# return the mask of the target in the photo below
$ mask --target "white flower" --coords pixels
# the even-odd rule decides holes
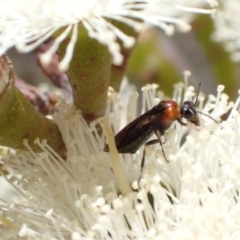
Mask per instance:
[[[53,33],[62,28],[62,33],[56,40],[53,46],[42,56],[41,60],[46,64],[50,61],[52,55],[56,50],[61,42],[69,35],[71,39],[67,49],[66,54],[59,67],[65,71],[71,59],[74,47],[77,37],[79,22],[87,29],[89,36],[96,39],[101,43],[108,46],[108,48],[113,57],[114,64],[121,64],[122,60],[119,45],[116,41],[118,37],[123,43],[125,47],[131,47],[134,43],[134,39],[126,35],[113,25],[108,19],[113,19],[124,23],[132,27],[137,31],[142,30],[142,24],[138,20],[161,27],[169,34],[174,33],[173,25],[185,31],[190,29],[189,24],[184,21],[189,21],[189,12],[194,13],[212,13],[212,8],[216,7],[217,3],[215,0],[192,0],[191,2],[180,0],[90,0],[86,1],[74,0],[64,1],[66,0],[50,0],[46,1],[38,0],[31,1],[21,0],[16,1],[10,0],[2,0],[0,3],[0,56],[7,51],[10,47],[15,46],[20,52],[28,52],[35,48],[41,43],[53,35]],[[210,9],[201,9],[201,7],[207,7]]]
[[[221,0],[219,9],[218,9],[216,17],[214,18],[215,30],[213,35],[213,39],[217,41],[223,42],[226,50],[230,52],[232,60],[236,61],[240,61],[240,35],[239,28],[240,20],[239,13],[240,5],[240,1],[236,0],[228,1]]]
[[[200,131],[191,130],[176,123],[165,135],[167,142],[164,147],[169,163],[164,160],[159,145],[149,147],[142,177],[138,188],[137,180],[139,176],[142,153],[142,147],[136,154],[114,155],[119,159],[122,166],[120,170],[113,167],[115,159],[111,159],[109,153],[101,152],[104,146],[105,138],[94,125],[98,123],[102,127],[104,123],[100,120],[88,127],[84,121],[79,111],[63,102],[59,102],[59,112],[53,117],[61,130],[68,150],[67,161],[62,160],[46,143],[35,142],[44,149],[42,154],[36,154],[29,149],[29,153],[20,153],[5,160],[6,167],[17,170],[22,176],[13,176],[9,180],[19,193],[20,197],[14,201],[1,200],[0,205],[1,219],[5,221],[5,225],[0,225],[0,234],[6,239],[19,239],[19,235],[28,239],[110,239],[167,239],[171,240],[180,239],[188,240],[209,239],[239,239],[240,210],[239,199],[240,182],[239,178],[240,168],[240,127],[240,114],[236,109],[239,104],[240,98],[234,103],[228,103],[228,98],[223,92],[223,87],[219,85],[217,97],[210,96],[205,105],[201,96],[199,100],[200,109],[204,104],[202,112],[209,113],[218,121],[223,114],[232,109],[228,118],[219,125],[202,114]],[[115,132],[124,126],[121,118],[131,119],[136,117],[136,92],[130,95],[128,105],[122,105],[122,101],[117,94],[110,89],[109,94],[107,116]],[[144,106],[151,107],[161,100],[156,97],[156,86],[147,86],[143,88],[144,98]],[[184,100],[188,99],[193,100],[194,94],[194,89],[178,83],[175,88],[174,99],[180,101],[184,89]]]

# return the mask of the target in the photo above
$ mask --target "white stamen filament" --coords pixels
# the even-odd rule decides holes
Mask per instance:
[[[118,185],[123,196],[127,196],[128,194],[132,192],[126,177],[118,155],[118,152],[115,144],[114,135],[111,130],[109,126],[108,122],[106,118],[104,118],[103,121],[103,125],[104,129],[107,139],[109,145],[110,155],[112,160],[112,164],[113,170],[117,180]]]
[[[120,46],[117,42],[118,38],[122,42],[124,46],[129,48],[133,46],[135,40],[111,24],[109,20],[114,19],[132,27],[136,31],[141,31],[145,23],[156,25],[161,28],[169,35],[174,34],[175,28],[183,31],[187,31],[191,28],[187,20],[186,15],[197,13],[211,14],[215,6],[214,1],[200,0],[192,2],[187,6],[180,5],[178,0],[175,0],[171,2],[155,0],[150,0],[139,1],[127,0],[91,1],[82,3],[74,0],[69,0],[67,4],[64,0],[44,1],[36,0],[24,8],[25,4],[25,0],[19,0],[18,3],[14,3],[10,0],[6,0],[1,4],[0,13],[0,24],[1,28],[0,39],[0,55],[4,54],[8,49],[14,46],[21,52],[27,52],[32,51],[54,34],[57,30],[68,27],[73,29],[70,38],[69,46],[63,59],[60,63],[60,69],[67,69],[73,53],[73,49],[75,45],[77,32],[76,31],[77,26],[82,25],[86,28],[90,37],[94,38],[102,44],[107,46],[113,58],[113,63],[117,65],[122,64],[123,57],[120,53]],[[62,37],[58,38],[58,42],[49,49],[49,54],[45,53],[44,62],[48,62],[53,50],[57,48],[63,39],[64,33]],[[210,9],[202,9],[201,6],[205,6],[207,2]]]
[[[59,112],[53,116],[61,131],[68,150],[67,159],[63,160],[43,141],[36,140],[36,144],[43,149],[43,153],[39,154],[34,153],[30,148],[28,153],[20,153],[5,159],[5,166],[11,169],[16,169],[22,176],[17,175],[8,179],[18,192],[19,196],[8,204],[6,200],[1,200],[0,208],[3,213],[1,219],[8,223],[4,218],[14,219],[14,228],[10,225],[8,229],[1,229],[5,239],[19,235],[36,239],[53,238],[57,239],[84,238],[108,239],[110,234],[112,239],[127,239],[156,238],[161,237],[169,239],[192,239],[198,232],[198,239],[204,239],[208,236],[218,240],[224,233],[228,239],[234,234],[238,239],[238,221],[240,209],[235,201],[239,200],[237,193],[239,186],[238,175],[240,170],[239,155],[240,135],[239,131],[240,113],[234,110],[234,118],[230,117],[220,126],[210,121],[203,121],[200,131],[191,130],[185,140],[185,134],[188,129],[176,123],[166,132],[164,138],[168,140],[164,146],[164,150],[170,162],[166,164],[161,151],[159,145],[153,146],[147,155],[142,177],[140,181],[140,190],[137,181],[139,176],[142,153],[141,149],[135,154],[125,154],[124,157],[116,152],[112,135],[110,141],[110,154],[101,152],[105,144],[104,136],[97,131],[96,126],[103,128],[104,124],[101,119],[88,126],[79,113],[71,106],[60,100],[59,105]],[[118,95],[110,88],[108,106],[110,112],[106,114],[111,125],[116,133],[123,127],[120,123],[121,116],[128,116],[130,113],[121,114],[119,110],[126,111],[128,104],[122,105]],[[222,87],[219,87],[218,96],[209,100],[210,107],[203,105],[204,112],[218,118],[232,107],[222,92]],[[176,85],[174,94],[179,103],[183,101],[179,97],[184,90],[184,99],[192,100],[194,95],[193,88],[181,84]],[[155,101],[157,85],[144,87],[144,100],[150,108]],[[134,113],[132,109],[136,109],[138,94],[133,93],[129,100],[132,107],[128,109],[134,118]],[[117,162],[114,172],[112,171],[114,158]],[[214,230],[217,223],[218,231]],[[122,169],[116,166],[120,164]]]

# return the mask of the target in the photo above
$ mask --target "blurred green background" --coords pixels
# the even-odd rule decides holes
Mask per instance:
[[[134,50],[129,63],[127,71],[127,75],[130,81],[140,88],[143,85],[150,83],[158,83],[161,89],[166,95],[171,96],[173,89],[173,84],[183,80],[183,71],[187,70],[191,71],[190,83],[196,87],[202,81],[202,90],[206,95],[211,94],[216,94],[216,86],[220,84],[225,85],[225,91],[233,101],[237,95],[237,90],[240,85],[240,77],[239,64],[231,61],[230,54],[225,51],[222,43],[217,43],[211,40],[211,36],[214,29],[213,23],[211,17],[207,15],[200,15],[192,24],[192,30],[187,33],[176,33],[170,37],[165,35],[161,30],[154,28],[143,31]]]

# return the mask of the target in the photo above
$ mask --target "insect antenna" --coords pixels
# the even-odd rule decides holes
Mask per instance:
[[[201,114],[209,118],[215,122],[215,123],[219,124],[220,123],[209,115],[197,110],[195,110],[196,112]],[[200,81],[197,93],[196,98],[194,105],[196,106],[198,101],[200,90],[201,86],[201,82]]]
[[[197,111],[196,112],[201,114],[209,118],[219,125],[219,122],[213,118],[211,116],[200,111],[195,110]]]
[[[196,99],[194,105],[196,106],[198,102],[199,95],[201,87],[201,81],[199,84],[198,90],[196,95]]]

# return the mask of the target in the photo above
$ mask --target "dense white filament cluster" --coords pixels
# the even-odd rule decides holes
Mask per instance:
[[[239,28],[240,20],[239,13],[240,5],[240,1],[237,0],[227,1],[222,0],[218,9],[216,17],[213,18],[215,26],[215,29],[213,35],[213,39],[217,41],[222,42],[224,43],[225,49],[231,53],[231,57],[233,61],[240,61],[240,35]]]
[[[121,22],[130,26],[136,31],[140,31],[144,23],[152,24],[164,29],[166,33],[172,34],[174,30],[174,26],[178,29],[185,31],[190,29],[189,21],[192,13],[198,13],[211,14],[217,5],[216,0],[194,0],[190,1],[176,0],[97,0],[82,1],[78,0],[50,0],[46,1],[38,0],[31,1],[21,0],[16,1],[10,0],[2,0],[0,3],[0,56],[10,48],[14,46],[21,52],[28,52],[34,49],[54,34],[60,28],[62,32],[53,45],[42,57],[41,59],[44,64],[48,64],[51,59],[51,57],[63,40],[69,37],[70,41],[66,50],[66,53],[59,66],[61,70],[66,70],[71,59],[77,38],[79,25],[85,27],[90,37],[96,39],[101,43],[108,46],[109,51],[113,58],[113,63],[117,65],[121,64],[123,59],[117,39],[120,39],[125,47],[130,48],[134,43],[134,39],[124,33],[108,20],[111,19]]]
[[[102,125],[101,119],[89,126],[85,123],[79,111],[62,101],[58,103],[59,111],[54,118],[61,131],[68,150],[67,161],[63,160],[44,142],[35,141],[44,151],[40,154],[36,154],[30,148],[28,153],[19,153],[5,160],[5,167],[15,170],[21,175],[11,177],[8,181],[14,186],[18,193],[18,198],[14,200],[1,199],[0,204],[1,220],[6,224],[0,224],[0,235],[6,239],[49,239],[74,240],[87,239],[111,240],[128,239],[165,239],[174,240],[239,239],[240,211],[239,197],[240,183],[239,175],[240,171],[240,115],[237,109],[240,99],[234,104],[228,102],[228,98],[223,92],[223,86],[219,86],[217,96],[209,96],[205,104],[200,96],[199,103],[202,112],[208,113],[217,120],[225,113],[231,110],[229,116],[218,125],[207,117],[201,115],[201,126],[199,131],[180,126],[177,122],[165,135],[167,141],[164,145],[166,155],[170,162],[166,164],[159,145],[153,146],[148,148],[145,167],[139,187],[137,181],[139,176],[142,153],[142,148],[135,154],[119,155],[123,169],[133,190],[125,196],[122,195],[111,167],[112,163],[108,153],[102,152],[105,142],[105,135],[98,132]],[[116,133],[128,121],[137,116],[137,93],[130,94],[128,104],[124,103],[117,93],[110,89],[106,115]],[[143,88],[143,98],[142,111],[148,109],[160,101],[157,97],[157,90],[155,85],[150,85]],[[181,102],[183,92],[183,99],[194,100],[195,93],[194,88],[181,83],[175,86],[174,99]]]

